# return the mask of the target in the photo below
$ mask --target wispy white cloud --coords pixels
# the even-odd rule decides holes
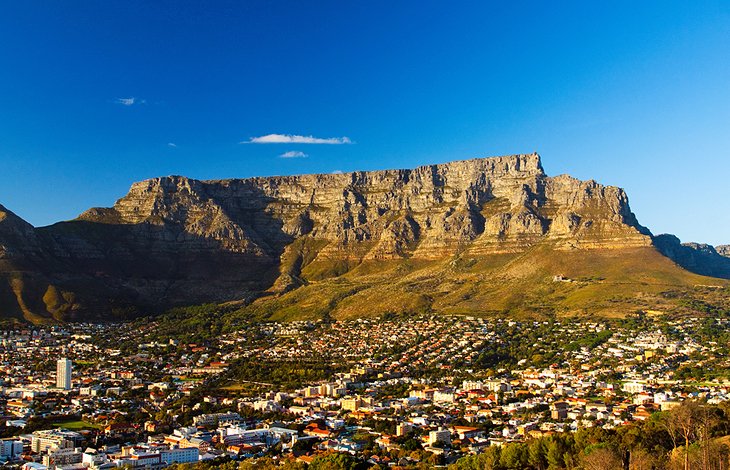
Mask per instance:
[[[301,151],[288,151],[278,156],[281,158],[305,158],[309,155]]]
[[[135,97],[131,97],[127,98],[116,98],[115,102],[124,106],[132,106],[136,104],[145,104],[147,100],[137,98]]]
[[[172,142],[168,142],[167,145],[169,147],[173,148],[177,148],[177,145],[176,144]]]
[[[285,134],[270,134],[262,136],[249,138],[251,139],[240,143],[267,144],[280,144],[284,143],[289,144],[328,144],[333,145],[350,144],[353,142],[347,137],[321,138],[312,136],[308,136]]]

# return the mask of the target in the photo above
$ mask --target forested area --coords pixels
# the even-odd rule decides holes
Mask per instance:
[[[566,469],[601,470],[625,469],[630,470],[727,470],[730,450],[726,436],[730,433],[730,404],[722,403],[718,406],[691,400],[670,411],[655,413],[647,420],[634,422],[612,430],[597,428],[583,428],[574,433],[556,434],[522,443],[515,443],[500,447],[490,447],[483,453],[462,458],[449,468],[455,470],[506,470],[519,469],[552,470]]]

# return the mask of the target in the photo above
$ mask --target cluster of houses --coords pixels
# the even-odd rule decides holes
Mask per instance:
[[[139,338],[140,333],[121,325],[75,325],[3,332],[0,336],[0,402],[3,425],[16,430],[14,436],[0,441],[0,462],[19,462],[32,469],[155,468],[222,457],[249,458],[273,454],[306,460],[323,451],[347,452],[383,465],[393,455],[412,448],[447,457],[481,452],[484,448],[592,426],[612,428],[679,405],[686,398],[701,398],[715,404],[728,398],[730,384],[724,378],[689,384],[675,375],[681,367],[724,368],[724,345],[698,339],[698,319],[687,318],[663,323],[662,328],[611,327],[599,322],[523,322],[450,317],[392,321],[360,320],[322,324],[304,322],[260,324],[224,335],[208,345],[163,341],[140,341],[133,351],[114,348],[119,343],[99,338]],[[217,388],[215,394],[203,392],[188,422],[178,422],[176,403],[226,371],[240,357],[272,362],[314,358],[350,366],[327,379],[295,389],[263,383],[244,392]],[[483,358],[516,340],[530,338],[523,358],[513,358],[510,368]],[[35,418],[48,420],[47,428],[29,432],[24,430]],[[131,411],[148,417],[137,423],[129,418]],[[68,420],[78,423],[74,431],[63,427]],[[717,319],[718,327],[728,328],[724,320]],[[170,416],[163,423],[153,416]],[[552,351],[549,362],[540,357]]]

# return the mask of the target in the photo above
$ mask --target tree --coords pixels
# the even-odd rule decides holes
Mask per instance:
[[[529,454],[527,445],[523,443],[514,443],[504,447],[500,459],[500,465],[508,469],[523,469],[528,463]]]
[[[701,418],[701,409],[699,403],[695,401],[687,400],[677,407],[673,409],[663,417],[663,425],[672,439],[674,453],[681,443],[685,444],[682,450],[684,458],[683,470],[690,470],[690,462],[689,449],[690,443],[694,441],[697,436]]]
[[[312,450],[313,442],[309,440],[297,440],[292,447],[292,451],[296,456],[301,455],[309,452]]]
[[[528,463],[537,470],[544,470],[548,468],[546,439],[535,439],[528,445]]]
[[[717,449],[710,449],[714,447],[711,441],[712,433],[713,429],[717,426],[720,421],[719,410],[704,403],[698,404],[698,411],[697,416],[698,424],[696,432],[700,445],[701,452],[702,468],[704,470],[711,468],[711,464],[712,456],[717,455]]]
[[[358,464],[357,460],[347,454],[335,453],[315,457],[307,469],[312,470],[355,470]]]
[[[282,465],[274,468],[278,468],[278,470],[306,470],[307,466],[305,463],[297,461],[291,460],[286,460]]]
[[[484,453],[476,455],[472,455],[459,459],[456,463],[449,466],[449,470],[504,470],[500,463],[501,451],[503,450],[497,446],[491,446],[486,449]]]
[[[581,465],[584,470],[615,470],[623,468],[623,463],[620,457],[613,451],[605,447],[598,448],[595,448],[582,456],[581,461]]]
[[[638,448],[631,451],[630,457],[629,470],[651,470],[657,466],[657,457],[653,455],[647,451],[641,448]]]
[[[565,462],[566,446],[562,440],[556,435],[549,438],[547,445],[547,452],[548,470],[554,470],[565,468]]]

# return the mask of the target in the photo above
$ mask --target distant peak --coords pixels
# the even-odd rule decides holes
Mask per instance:
[[[13,212],[1,204],[0,205],[0,221],[7,219],[13,219],[21,221],[23,220],[19,217]]]
[[[1,204],[0,205],[0,224],[8,225],[13,226],[21,226],[27,229],[32,229],[32,225],[11,211]]]

